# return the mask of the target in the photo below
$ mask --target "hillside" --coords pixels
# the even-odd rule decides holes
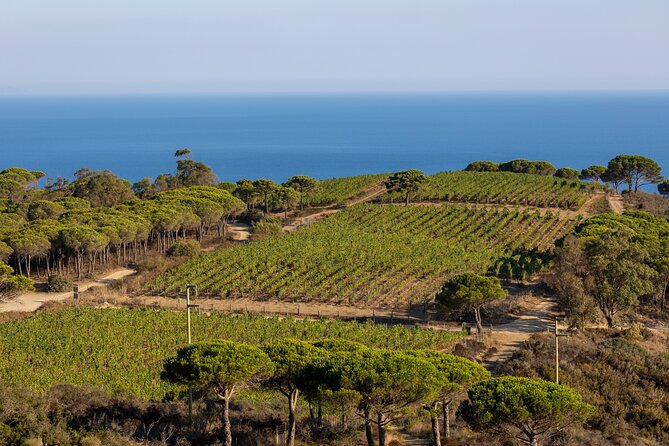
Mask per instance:
[[[414,206],[374,205],[366,204],[344,210],[323,221],[286,235],[203,255],[168,272],[154,281],[148,291],[174,294],[188,282],[198,285],[200,292],[212,296],[236,296],[269,297],[383,306],[428,301],[446,278],[456,273],[468,271],[488,272],[501,258],[521,249],[546,250],[557,239],[573,228],[575,221],[559,218],[555,215],[497,209],[475,209],[464,206]]]
[[[417,193],[412,196],[412,201],[423,201],[436,202],[447,201],[523,205],[542,207],[551,207],[575,210],[584,204],[590,194],[594,193],[597,189],[596,185],[573,180],[567,180],[549,176],[507,172],[478,172],[459,171],[455,172],[442,172],[428,177],[426,182]],[[383,202],[403,202],[403,195],[397,192],[390,192],[377,200]]]

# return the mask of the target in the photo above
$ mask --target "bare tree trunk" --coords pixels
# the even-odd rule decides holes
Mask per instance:
[[[379,446],[386,446],[386,428],[382,421],[382,415],[377,413],[378,433]]]
[[[370,416],[369,409],[365,406],[364,413],[364,420],[366,437],[368,446],[375,446],[373,431],[372,429]]]
[[[481,339],[480,338],[482,334],[482,323],[480,313],[480,308],[475,306],[474,311],[475,319],[477,327],[477,338]]]
[[[433,407],[430,413],[431,417],[431,422],[433,441],[433,446],[441,446],[441,436],[439,428],[439,420],[436,411],[436,407]]]
[[[223,399],[223,416],[224,438],[224,446],[232,446],[232,440],[231,425],[229,417],[229,401],[230,397],[228,396]]]
[[[444,426],[443,425],[444,436],[446,439],[450,439],[450,407],[451,401],[447,401],[443,400],[442,403],[443,422]]]
[[[288,434],[286,444],[288,446],[294,446],[296,434],[296,413],[295,415],[296,406],[299,394],[299,390],[293,389],[288,396],[289,404]]]

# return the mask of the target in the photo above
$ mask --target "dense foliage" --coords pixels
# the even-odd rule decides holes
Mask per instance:
[[[577,181],[530,174],[518,174],[507,172],[478,172],[460,171],[439,173],[428,177],[421,189],[413,195],[413,201],[456,201],[482,203],[524,205],[543,207],[554,207],[570,209],[577,209],[584,203],[590,193],[595,190],[595,186]],[[384,202],[403,202],[406,196],[398,192],[391,192],[379,198]]]
[[[512,377],[495,378],[474,384],[468,392],[469,400],[464,402],[459,411],[462,417],[474,427],[505,435],[511,439],[519,439],[523,444],[538,446],[542,441],[552,438],[570,425],[584,422],[596,409],[583,401],[581,395],[568,387],[539,379]]]
[[[669,281],[669,222],[665,219],[634,210],[623,215],[605,214],[588,219],[576,229],[576,238],[567,238],[557,253],[554,270],[548,282],[558,293],[572,323],[581,326],[594,317],[594,309],[599,309],[609,326],[614,326],[618,315],[636,307],[642,302],[657,303],[663,310]]]
[[[548,214],[542,217],[537,213],[514,211],[506,209],[474,209],[463,206],[429,206],[409,207],[370,205],[360,205],[340,212],[319,223],[282,236],[201,256],[157,278],[150,286],[152,291],[174,293],[188,283],[195,283],[205,295],[226,297],[231,295],[288,297],[314,300],[383,305],[396,305],[430,300],[446,279],[454,274],[470,271],[486,272],[490,269],[495,271],[496,262],[521,247],[546,249],[573,227],[574,222]]]
[[[492,277],[487,277],[472,273],[467,273],[453,276],[444,284],[435,297],[438,308],[443,312],[453,309],[466,309],[473,312],[477,328],[478,334],[482,332],[481,308],[494,301],[505,298],[509,293],[501,287],[499,279]]]

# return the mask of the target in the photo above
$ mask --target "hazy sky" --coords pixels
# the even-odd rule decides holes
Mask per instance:
[[[299,91],[381,91],[555,89],[669,89],[669,0],[200,0],[0,0],[0,93],[87,93]]]

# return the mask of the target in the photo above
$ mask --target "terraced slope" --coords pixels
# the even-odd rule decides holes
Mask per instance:
[[[540,207],[551,207],[576,210],[584,204],[587,199],[596,189],[595,185],[578,181],[561,179],[547,176],[501,172],[474,172],[459,171],[455,172],[443,172],[430,176],[422,189],[412,197],[412,201],[448,201],[524,205]],[[382,202],[402,202],[404,198],[402,194],[395,192],[389,192],[376,200]]]
[[[486,272],[494,268],[499,259],[519,249],[548,249],[557,238],[573,228],[575,221],[559,218],[550,212],[542,217],[538,212],[516,211],[501,208],[473,209],[462,205],[440,206],[402,206],[365,204],[346,209],[320,222],[283,236],[200,256],[168,272],[149,285],[149,292],[174,294],[187,283],[198,284],[201,293],[215,297],[237,296],[259,298],[276,298],[380,306],[394,306],[429,300],[448,276],[467,271]]]

